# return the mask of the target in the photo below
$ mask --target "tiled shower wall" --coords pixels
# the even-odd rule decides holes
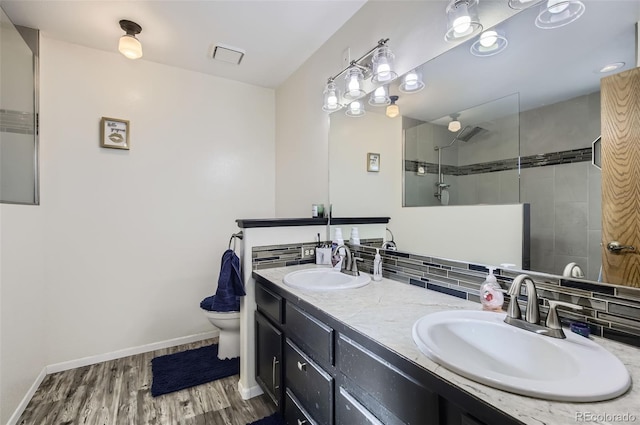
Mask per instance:
[[[600,93],[596,92],[566,101],[519,113],[520,139],[519,156],[507,142],[502,146],[496,142],[502,125],[508,129],[514,126],[510,116],[485,125],[489,131],[478,135],[466,143],[460,142],[442,152],[444,177],[445,182],[449,185],[450,205],[530,203],[531,207],[531,270],[560,275],[567,264],[573,262],[580,266],[588,279],[599,280],[601,260],[601,182],[600,170],[591,164],[591,144],[600,134]],[[406,156],[405,165],[405,206],[439,205],[434,195],[437,178],[437,156],[433,150],[434,140],[447,136],[439,126],[425,123],[405,131]],[[425,166],[425,175],[417,175],[418,166]]]
[[[540,301],[540,310],[544,320],[548,310],[548,300],[558,300],[577,304],[583,307],[580,313],[564,310],[560,313],[565,326],[574,321],[588,323],[592,334],[636,346],[640,347],[640,289],[578,280],[564,279],[558,276],[527,272],[535,281]],[[394,251],[382,251],[384,277],[479,303],[479,289],[488,271],[484,265],[467,263]],[[303,259],[301,253],[306,249],[314,248],[316,244],[312,242],[307,243],[253,247],[253,270],[316,262],[314,258]],[[366,273],[372,273],[375,248],[381,245],[382,239],[361,241],[359,246],[351,245],[352,253],[364,260],[359,266],[360,270]],[[494,272],[502,288],[508,290],[514,278],[522,272],[515,270],[499,269]],[[523,289],[519,301],[522,311],[526,310],[526,294]],[[510,296],[505,295],[505,310]]]

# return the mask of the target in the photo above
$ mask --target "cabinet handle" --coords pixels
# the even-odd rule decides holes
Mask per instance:
[[[298,369],[301,371],[306,371],[307,362],[302,362],[298,361],[297,364]]]
[[[272,383],[273,381],[274,390],[275,390],[279,389],[279,385],[276,385],[276,367],[279,363],[279,362],[276,356],[274,356],[272,362]]]
[[[297,421],[298,425],[304,425],[308,422],[306,420],[302,420],[298,419]]]

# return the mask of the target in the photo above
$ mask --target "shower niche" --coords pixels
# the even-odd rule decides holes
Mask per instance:
[[[431,121],[422,121],[411,118],[404,118],[402,124],[404,143],[404,177],[403,206],[471,205],[484,204],[513,204],[519,202],[519,132],[519,98],[518,93],[468,108]]]

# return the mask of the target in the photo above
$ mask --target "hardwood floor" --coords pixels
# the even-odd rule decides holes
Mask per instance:
[[[237,390],[238,374],[195,387],[153,398],[150,392],[152,382],[151,361],[154,357],[203,346],[216,342],[216,340],[206,340],[198,342],[114,360],[80,368],[47,375],[18,421],[20,425],[209,425],[244,425],[271,414],[276,410],[266,395],[244,401]]]

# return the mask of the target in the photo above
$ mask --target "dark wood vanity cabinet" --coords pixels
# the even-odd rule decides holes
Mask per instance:
[[[421,367],[401,357],[266,280],[258,276],[256,290],[256,303],[257,381],[275,402],[288,425],[515,425],[521,422],[499,411],[488,404],[462,391]]]

